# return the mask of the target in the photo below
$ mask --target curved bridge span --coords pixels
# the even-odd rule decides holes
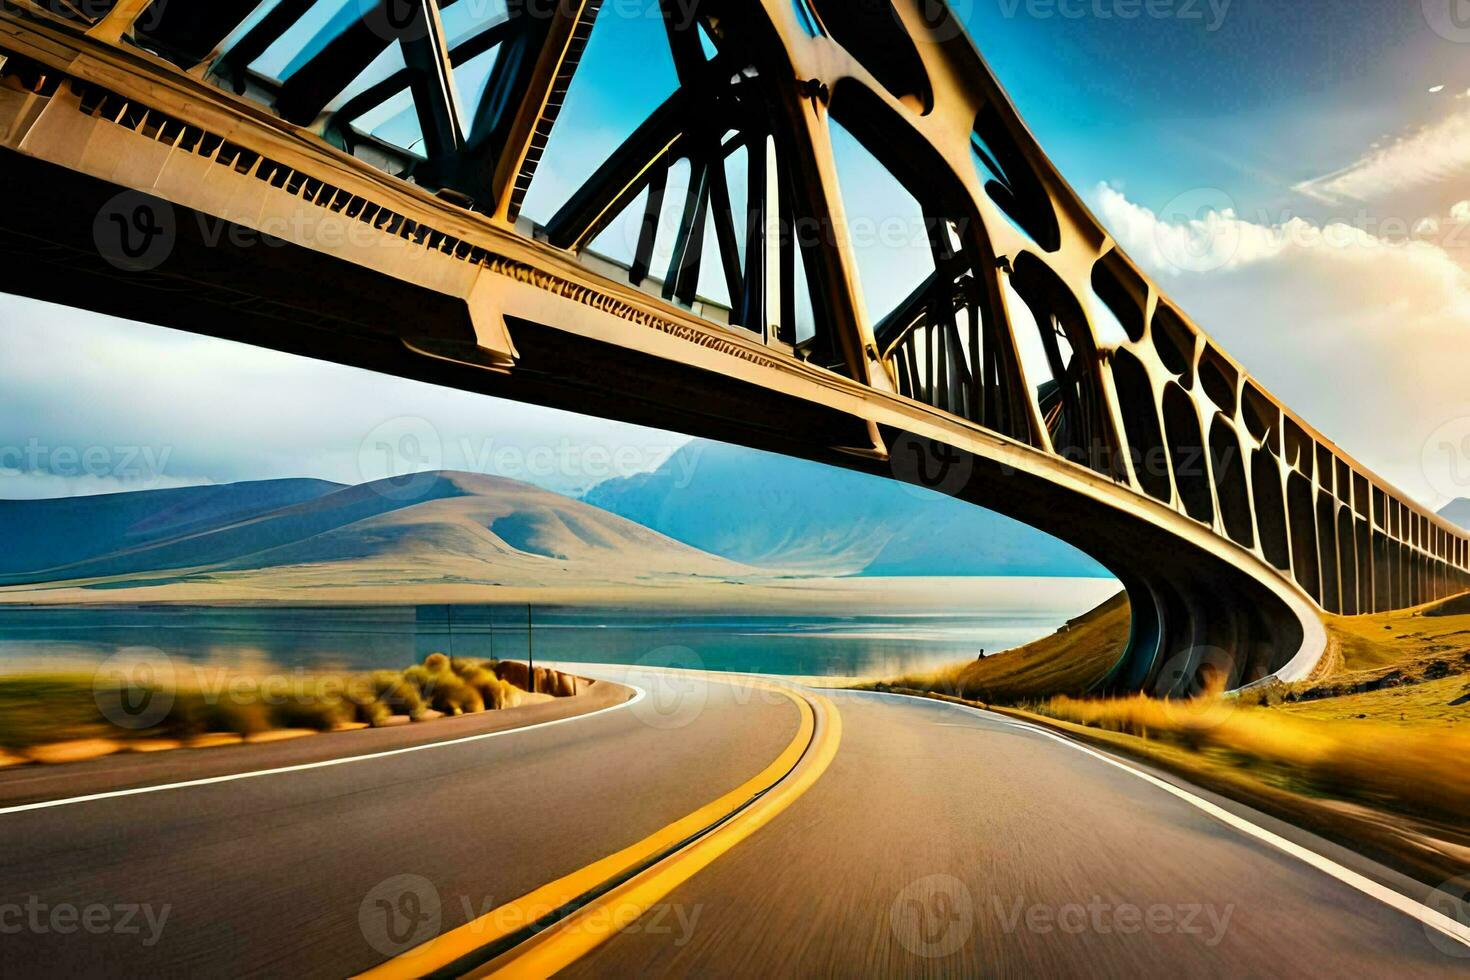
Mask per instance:
[[[545,222],[520,214],[590,40],[625,9],[591,0],[7,0],[0,12],[0,169],[8,192],[0,223],[5,291],[485,393],[701,435],[920,483],[1025,521],[1093,554],[1127,586],[1135,618],[1129,647],[1106,684],[1115,690],[1189,691],[1207,666],[1236,685],[1308,676],[1326,646],[1320,612],[1356,614],[1409,607],[1470,588],[1470,538],[1380,480],[1257,384],[1121,252],[1042,153],[958,22],[944,5],[916,0],[647,0],[637,14],[662,22],[679,86]],[[893,309],[875,314],[866,304],[832,136],[840,127],[906,190],[921,211],[932,267]],[[620,219],[637,230],[622,260],[599,253],[597,238]],[[417,137],[399,146],[379,121],[389,108],[410,121]],[[476,64],[473,112],[459,101]]]

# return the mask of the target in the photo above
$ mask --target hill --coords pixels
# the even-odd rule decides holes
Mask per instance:
[[[1122,591],[1099,606],[1069,622],[1053,634],[1019,648],[929,674],[900,677],[884,681],[885,687],[932,691],[969,700],[1006,704],[1061,695],[1083,695],[1105,676],[1122,655],[1130,634],[1131,614],[1126,593]]]
[[[597,508],[517,481],[459,473],[416,475],[410,484],[388,481],[348,487],[311,481],[286,481],[184,490],[151,491],[58,501],[0,501],[0,539],[16,535],[25,547],[8,555],[3,585],[85,581],[90,588],[150,586],[249,573],[308,575],[319,583],[384,585],[435,582],[532,585],[601,582],[631,583],[696,578],[725,580],[755,571],[688,546]],[[45,546],[56,528],[54,553]]]
[[[1439,515],[1460,527],[1470,530],[1470,498],[1458,498],[1439,511]]]
[[[0,550],[0,577],[71,565],[117,552],[145,548],[312,500],[345,488],[340,484],[308,479],[291,479],[38,500],[0,500],[0,539],[6,543]]]
[[[585,493],[584,500],[700,549],[745,563],[832,575],[898,576],[1015,576],[1108,577],[1108,573],[1092,559],[1050,536],[1004,517],[954,499],[878,477],[733,446],[697,440],[684,447],[655,472],[606,481]]]

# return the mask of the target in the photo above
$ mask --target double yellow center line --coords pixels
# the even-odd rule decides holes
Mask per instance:
[[[836,754],[842,731],[841,716],[829,699],[813,692],[800,693],[764,682],[748,681],[751,685],[780,693],[793,701],[802,716],[796,735],[774,762],[742,785],[631,846],[546,885],[399,956],[362,975],[377,980],[456,974],[477,977],[546,977],[567,966],[626,928],[673,890],[786,809],[820,777]],[[531,933],[524,941],[498,954],[494,951],[521,933]]]

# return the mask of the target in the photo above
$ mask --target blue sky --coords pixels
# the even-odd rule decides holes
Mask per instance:
[[[1431,0],[1296,0],[955,0],[981,50],[1060,169],[1121,243],[1231,352],[1278,394],[1371,467],[1432,505],[1470,492],[1432,452],[1445,432],[1470,434],[1470,40]],[[422,446],[427,423],[443,466],[497,471],[569,492],[616,472],[657,465],[683,438],[374,377],[353,371],[0,296],[0,497],[117,490],[129,481],[88,472],[43,449],[152,448],[159,485],[307,474],[347,482],[375,474],[362,449],[384,435]],[[528,203],[528,213],[543,219],[674,84],[654,19],[624,17],[600,23]],[[906,211],[858,154],[838,161],[847,192],[883,215]],[[880,282],[865,262],[869,299],[902,294],[901,275]],[[597,247],[617,253],[629,230],[614,225]],[[643,51],[635,70],[617,55],[622,44]],[[564,462],[593,446],[593,462]],[[887,266],[907,269],[912,256],[896,256]],[[244,416],[235,407],[246,402],[263,409]]]

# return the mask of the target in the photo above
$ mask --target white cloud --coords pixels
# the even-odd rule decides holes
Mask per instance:
[[[1395,192],[1444,181],[1470,168],[1470,109],[1462,108],[1443,120],[1426,126],[1415,133],[1367,154],[1346,168],[1297,184],[1294,189],[1316,199],[1335,205],[1345,199],[1370,200]]]
[[[1470,200],[1465,200],[1457,203],[1452,206],[1449,213],[1451,218],[1457,222],[1464,223],[1470,223]]]
[[[1470,275],[1441,246],[1424,241],[1388,242],[1360,229],[1338,224],[1320,227],[1299,218],[1274,226],[1245,220],[1232,212],[1208,212],[1191,219],[1164,220],[1105,184],[1096,189],[1099,216],[1127,253],[1160,277],[1163,285],[1193,318],[1267,387],[1362,462],[1408,492],[1435,503],[1434,485],[1443,485],[1443,474],[1427,472],[1421,458],[1426,440],[1448,420],[1470,417]]]

